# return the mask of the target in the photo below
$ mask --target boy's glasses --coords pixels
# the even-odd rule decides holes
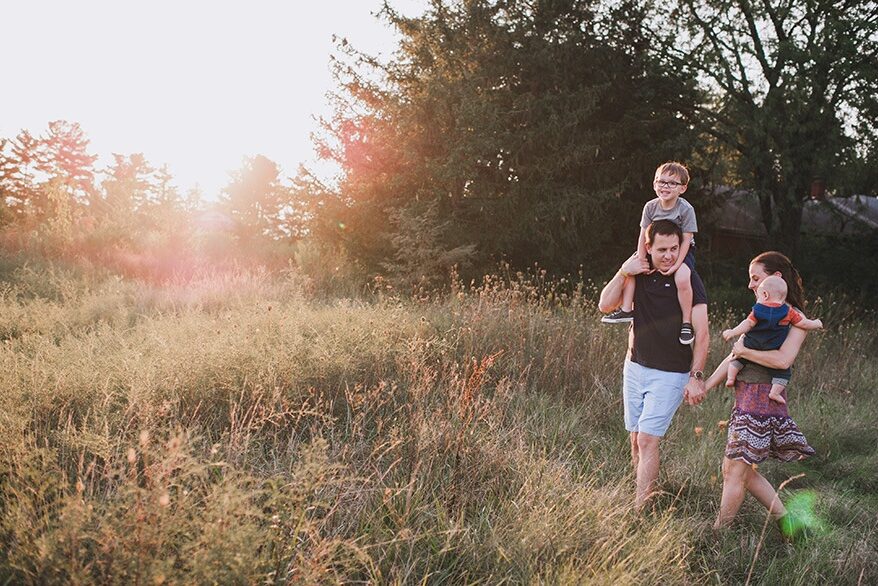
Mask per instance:
[[[679,187],[683,185],[682,183],[675,181],[670,181],[656,180],[655,183],[658,186],[667,188],[672,187]]]

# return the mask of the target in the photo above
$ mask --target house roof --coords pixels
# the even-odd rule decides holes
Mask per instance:
[[[823,200],[809,200],[804,203],[801,228],[802,232],[824,234],[862,234],[878,229],[878,197],[862,195],[845,197],[834,197]],[[751,237],[766,237],[767,233],[762,221],[759,200],[755,192],[728,188],[718,188],[715,193],[720,196],[722,203],[714,214],[716,231]]]
[[[862,234],[878,229],[878,198],[860,195],[845,197],[835,197],[822,201],[810,200],[805,202],[802,221],[802,231],[816,233],[849,234]]]
[[[762,221],[759,201],[756,193],[748,190],[737,190],[727,187],[720,187],[715,190],[715,195],[719,196],[721,204],[716,207],[712,215],[715,219],[714,230],[743,236],[766,237],[767,232]]]

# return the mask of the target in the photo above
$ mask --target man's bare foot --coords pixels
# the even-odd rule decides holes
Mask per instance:
[[[784,404],[786,403],[785,399],[779,394],[775,395],[770,393],[769,395],[769,399],[779,403]]]

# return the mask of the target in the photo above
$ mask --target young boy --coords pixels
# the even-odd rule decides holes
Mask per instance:
[[[760,282],[756,292],[758,300],[748,317],[733,329],[723,330],[722,337],[727,342],[745,333],[744,345],[748,348],[759,350],[772,350],[780,348],[787,336],[791,325],[806,330],[815,330],[824,327],[820,319],[808,319],[797,310],[786,303],[787,284],[780,276],[768,276]],[[769,398],[780,403],[785,403],[782,393],[788,384],[791,376],[791,368],[785,369],[771,369],[772,383]],[[728,366],[726,386],[733,387],[737,376],[747,360],[739,358],[731,361]]]
[[[647,202],[643,209],[637,248],[637,255],[642,261],[647,259],[645,239],[646,226],[657,220],[668,219],[679,225],[683,232],[683,238],[678,259],[674,266],[662,273],[666,275],[673,274],[683,318],[679,339],[681,344],[692,344],[695,338],[691,320],[693,292],[691,282],[691,275],[695,268],[693,236],[697,231],[696,215],[693,206],[680,196],[687,190],[689,179],[688,169],[682,164],[677,162],[668,162],[659,166],[655,173],[653,187],[657,197]],[[634,279],[628,279],[625,286],[621,308],[603,317],[602,323],[624,323],[633,321]]]

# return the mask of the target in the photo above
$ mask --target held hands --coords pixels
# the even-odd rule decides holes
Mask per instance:
[[[699,404],[706,398],[706,390],[704,382],[691,377],[684,388],[684,398],[688,404],[694,406]]]

